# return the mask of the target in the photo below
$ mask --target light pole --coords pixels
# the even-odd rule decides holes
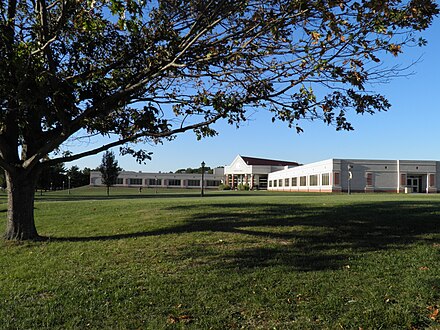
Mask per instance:
[[[349,164],[348,167],[348,193],[350,196],[351,192],[351,185],[352,175],[352,171],[351,171],[353,167],[354,166]]]
[[[201,177],[201,197],[204,197],[204,177],[205,163],[206,162],[202,161],[201,166],[201,172],[202,170]]]
[[[71,177],[69,174],[68,179],[68,193],[70,196],[71,182]]]

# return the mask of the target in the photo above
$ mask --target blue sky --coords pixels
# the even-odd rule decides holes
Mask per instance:
[[[408,77],[396,78],[390,84],[372,86],[369,88],[386,96],[393,105],[388,112],[359,116],[351,114],[349,118],[356,130],[349,132],[336,132],[334,127],[330,127],[321,122],[301,122],[304,132],[300,134],[279,122],[271,123],[271,116],[261,110],[238,129],[222,123],[216,125],[220,133],[218,136],[198,141],[192,132],[179,135],[174,141],[166,142],[162,145],[144,146],[147,150],[153,152],[153,159],[145,164],[140,165],[130,156],[117,156],[120,166],[126,170],[150,172],[166,172],[189,167],[199,167],[202,160],[210,167],[229,165],[237,154],[249,156],[296,161],[304,164],[329,158],[402,159],[440,160],[440,56],[440,18],[437,18],[429,30],[423,34],[428,40],[428,46],[408,50],[405,54],[389,60],[405,63],[422,56],[419,62],[410,70],[415,73]],[[66,168],[74,165],[94,168],[100,165],[102,153],[66,164]]]

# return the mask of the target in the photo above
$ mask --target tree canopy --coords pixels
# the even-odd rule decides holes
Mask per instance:
[[[141,161],[150,158],[148,151],[135,149],[132,143],[141,142],[155,143],[165,138],[171,139],[178,133],[193,130],[199,138],[216,134],[212,124],[221,119],[233,125],[246,120],[249,109],[265,109],[273,113],[273,120],[281,120],[300,131],[300,119],[319,119],[340,129],[352,130],[346,112],[369,113],[388,109],[390,105],[385,97],[366,91],[367,84],[388,79],[399,72],[392,58],[389,67],[384,60],[388,55],[397,56],[409,45],[422,45],[427,42],[416,34],[429,27],[439,10],[435,0],[389,1],[295,0],[128,0],[40,0],[26,1],[10,0],[0,2],[0,166],[5,169],[9,187],[25,184],[32,186],[44,166],[75,160],[120,145],[122,154],[131,154]],[[112,139],[108,144],[73,154],[55,153],[73,139],[85,135],[105,135]],[[18,234],[13,229],[6,237],[30,237],[37,234]],[[8,213],[9,223],[15,222],[12,201]]]

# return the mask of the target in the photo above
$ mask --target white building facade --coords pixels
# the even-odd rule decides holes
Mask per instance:
[[[120,187],[139,187],[168,188],[196,188],[200,189],[202,186],[202,178],[201,174],[173,173],[151,173],[128,171],[121,171],[118,177],[115,186]],[[205,173],[203,176],[203,187],[217,189],[224,178],[224,173],[222,168],[214,169],[214,174]],[[90,185],[95,186],[103,186],[101,173],[98,171],[91,171],[90,176]]]
[[[229,166],[225,166],[224,171],[225,179],[225,183],[233,189],[237,188],[240,185],[248,185],[251,190],[256,189],[267,189],[268,185],[267,183],[269,173],[270,173],[294,166],[298,166],[299,164],[295,162],[266,159],[238,155]]]
[[[440,162],[435,161],[403,160],[364,160],[342,159],[330,159],[318,162],[273,172],[268,175],[268,190],[276,191],[319,192],[391,192],[400,193],[404,192],[419,193],[437,193],[440,189],[438,177],[440,173]]]

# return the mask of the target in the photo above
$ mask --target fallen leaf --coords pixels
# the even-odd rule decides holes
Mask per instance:
[[[397,303],[397,300],[396,300],[392,298],[387,298],[386,300],[385,298],[385,303],[392,304]]]
[[[425,266],[423,266],[418,269],[424,271],[426,270],[429,270],[429,268]]]
[[[194,319],[189,315],[183,315],[177,316],[169,315],[168,318],[168,323],[171,324],[175,324],[180,322],[187,323],[191,322]]]
[[[173,324],[177,323],[178,322],[178,318],[174,317],[176,316],[169,315],[168,318],[168,323]]]
[[[429,306],[427,307],[428,311],[430,311],[431,312],[429,316],[429,318],[433,320],[437,320],[437,319],[439,315],[439,310],[437,305],[433,306]]]

